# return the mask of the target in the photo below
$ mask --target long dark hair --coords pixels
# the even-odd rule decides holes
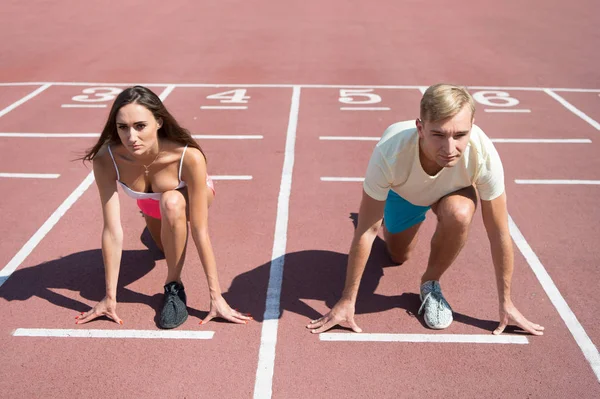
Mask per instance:
[[[155,119],[162,119],[162,125],[158,130],[158,137],[168,139],[184,145],[198,149],[206,159],[205,155],[198,143],[194,140],[189,131],[178,124],[174,117],[170,114],[158,96],[148,88],[141,86],[135,86],[126,89],[117,96],[111,108],[108,118],[97,143],[85,153],[85,155],[81,158],[84,162],[93,160],[102,146],[106,144],[121,144],[116,125],[116,117],[119,110],[124,106],[132,103],[136,103],[142,105],[146,108],[154,115]]]

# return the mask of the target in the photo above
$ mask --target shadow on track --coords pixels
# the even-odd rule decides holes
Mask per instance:
[[[10,301],[24,301],[34,297],[42,298],[57,306],[71,309],[77,312],[87,311],[91,308],[86,304],[57,293],[53,289],[64,289],[81,293],[81,297],[96,302],[100,301],[105,295],[103,258],[100,248],[76,253],[57,259],[15,271],[0,289],[0,297]],[[145,228],[140,240],[147,246],[149,250],[123,250],[117,293],[118,303],[142,303],[156,309],[160,306],[162,295],[148,296],[131,290],[125,287],[143,277],[155,267],[156,261],[164,258],[161,252],[156,248],[148,231]]]
[[[321,317],[320,313],[307,304],[304,300],[316,300],[324,302],[331,309],[339,299],[343,290],[348,256],[347,254],[321,250],[308,250],[285,254],[285,260],[280,302],[280,316],[284,311],[292,312],[305,316],[307,321]],[[387,296],[375,293],[386,267],[395,266],[387,254],[385,242],[380,237],[376,237],[361,282],[356,307],[356,314],[375,313],[397,308],[403,309],[409,314],[415,317],[420,306],[419,293],[403,293],[399,295]],[[238,275],[233,281],[228,291],[223,294],[229,303],[243,306],[243,311],[251,313],[257,321],[262,321],[265,310],[265,297],[263,293],[267,290],[270,263],[266,263],[248,272]],[[492,332],[497,326],[497,321],[477,319],[454,311],[455,322],[471,325]],[[350,216],[356,229],[357,214],[353,212]],[[426,327],[421,317],[418,317],[419,322]]]
[[[34,297],[42,298],[57,306],[81,312],[91,309],[87,304],[67,297],[54,291],[62,289],[79,292],[82,298],[98,303],[104,296],[104,271],[101,250],[97,249],[72,254],[65,257],[15,271],[0,289],[0,297],[10,301],[24,301]],[[305,316],[308,320],[317,318],[322,315],[303,300],[321,300],[330,308],[334,306],[343,290],[348,254],[322,250],[308,250],[285,254],[284,271],[280,302],[280,314],[286,311]],[[399,308],[414,316],[418,312],[420,301],[417,293],[404,293],[400,295],[386,296],[375,293],[385,268],[394,265],[387,254],[384,241],[378,236],[375,241],[361,281],[356,308],[356,314],[374,313]],[[158,326],[158,317],[162,304],[163,295],[159,291],[154,295],[150,296],[133,291],[125,287],[149,273],[164,256],[155,246],[148,232],[146,228],[140,238],[149,250],[123,250],[117,295],[119,303],[139,303],[147,305],[156,311],[155,321]],[[235,277],[230,287],[223,295],[229,304],[243,312],[251,313],[257,322],[263,321],[270,266],[270,262]],[[496,321],[478,319],[454,312],[455,322],[471,325],[491,332],[498,326]],[[208,312],[188,307],[189,315],[202,320]],[[350,217],[356,229],[357,214],[352,213]],[[424,326],[422,318],[417,319]]]

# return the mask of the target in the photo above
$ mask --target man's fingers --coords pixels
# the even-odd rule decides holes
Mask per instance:
[[[322,317],[319,319],[311,321],[309,325],[305,326],[309,329],[314,330],[319,328],[329,321],[329,315]]]
[[[523,317],[524,321],[520,323],[518,323],[519,327],[520,327],[526,331],[534,335],[543,335],[543,330],[545,329],[541,326],[534,323],[529,322],[529,321]]]
[[[311,333],[317,334],[328,330],[333,327],[337,325],[340,322],[337,322],[333,319],[331,319],[324,323],[318,328],[314,329],[312,329]]]

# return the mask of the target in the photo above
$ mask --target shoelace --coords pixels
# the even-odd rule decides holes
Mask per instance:
[[[452,310],[449,305],[445,300],[442,295],[440,291],[436,290],[432,290],[427,294],[426,295],[419,309],[418,314],[420,315],[430,298],[437,301],[438,305],[438,310],[441,310],[440,311],[444,309],[444,303],[452,312]]]

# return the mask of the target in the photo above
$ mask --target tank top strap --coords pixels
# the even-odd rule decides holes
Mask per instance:
[[[117,180],[120,181],[120,176],[119,171],[114,158],[113,154],[111,150],[110,145],[107,148],[115,168],[117,175]]]
[[[179,173],[178,176],[180,182],[181,180],[181,174],[183,161],[185,153],[188,147],[188,145],[187,144],[184,148],[180,161],[179,169]]]

